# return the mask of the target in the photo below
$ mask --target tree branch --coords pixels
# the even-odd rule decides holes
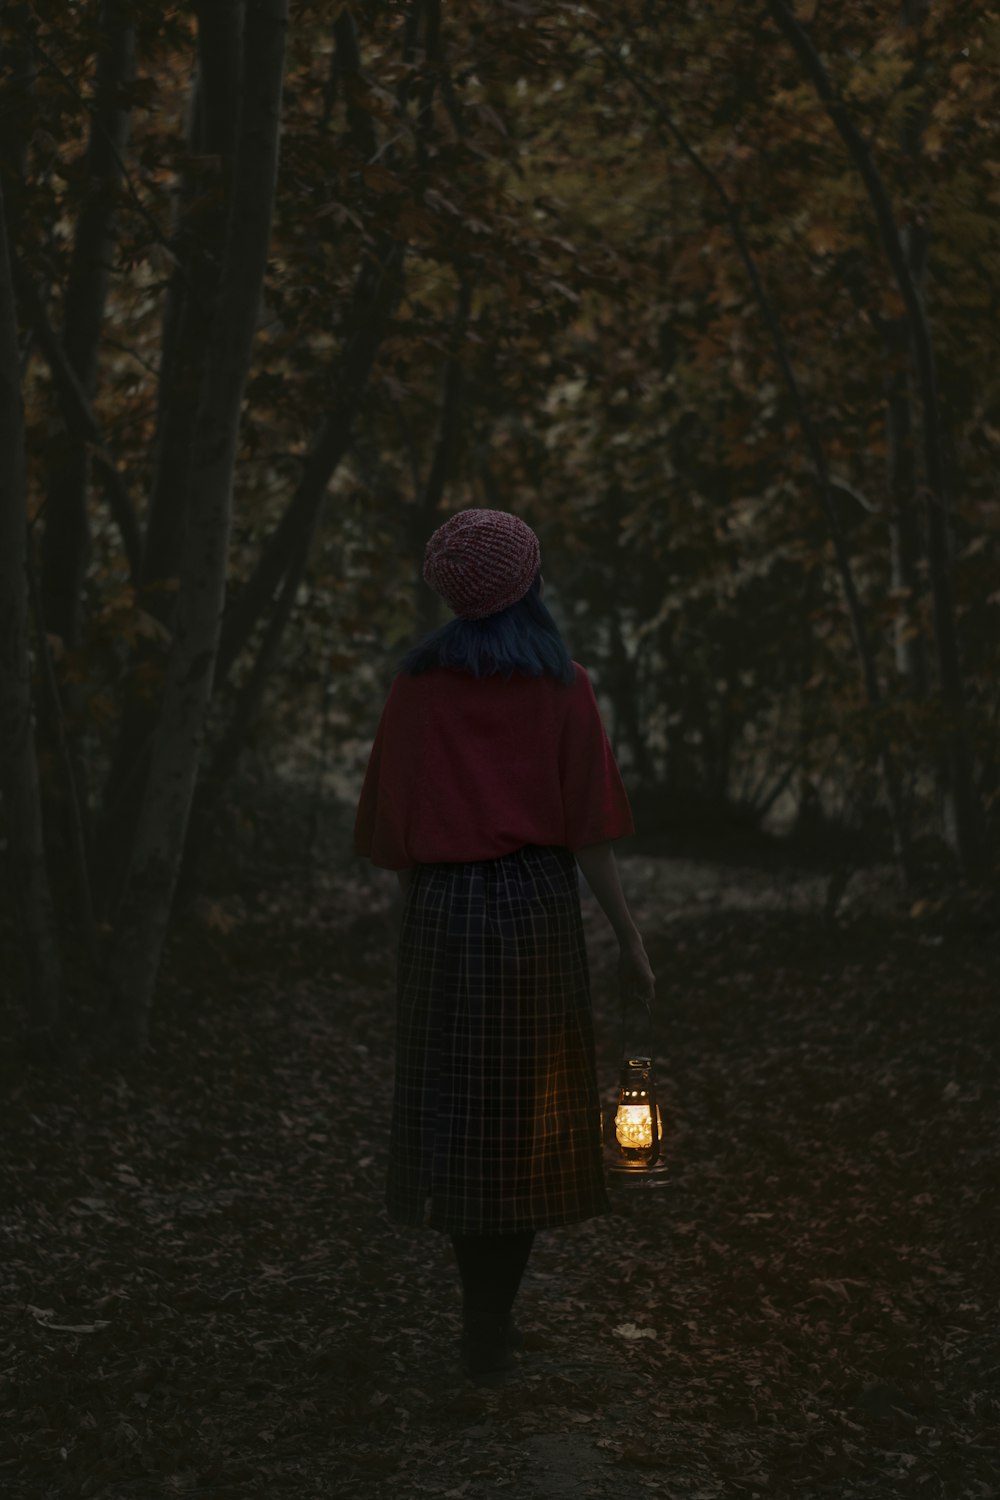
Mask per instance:
[[[32,532],[27,528],[25,565],[28,582],[30,602],[34,618],[45,693],[48,699],[51,721],[55,727],[57,752],[61,762],[70,805],[70,824],[78,892],[80,918],[95,973],[99,971],[101,960],[94,910],[92,881],[90,875],[90,837],[85,808],[66,732],[65,720],[45,624],[44,614],[35,570]]]
[[[143,220],[150,231],[152,241],[170,252],[171,248],[167,237],[153,214],[146,206],[141,197],[126,163],[113,139],[108,137],[106,142],[109,152],[119,171],[135,210]],[[86,100],[74,82],[59,66],[37,39],[33,37],[32,48],[46,66],[62,83],[84,110],[96,116],[96,105]],[[102,123],[96,120],[97,130],[104,130]]]

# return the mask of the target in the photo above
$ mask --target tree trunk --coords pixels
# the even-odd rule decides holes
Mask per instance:
[[[849,152],[868,193],[882,246],[904,301],[921,399],[924,450],[927,550],[933,606],[940,693],[948,720],[946,735],[948,785],[944,820],[946,833],[966,878],[981,871],[983,854],[977,801],[973,785],[964,696],[951,586],[950,496],[948,492],[938,396],[935,354],[927,314],[901,243],[892,205],[869,148],[833,87],[809,36],[782,0],[767,0],[773,17],[791,44]]]
[[[26,317],[52,369],[62,426],[50,442],[39,587],[34,602],[39,630],[60,637],[70,650],[79,640],[83,586],[90,550],[88,495],[93,440],[98,436],[92,406],[97,383],[99,346],[114,251],[116,209],[131,121],[128,105],[122,103],[121,91],[135,76],[135,27],[124,0],[102,0],[98,25],[99,37],[95,93],[84,171],[84,196],[76,224],[64,300],[62,336],[54,334],[44,303],[23,267],[14,266],[18,293]],[[55,685],[40,698],[39,745],[67,763],[69,773],[58,796],[49,799],[47,807],[50,841],[81,856],[76,844],[82,836],[88,871],[93,847],[86,762],[66,724],[75,720],[81,694],[78,684],[65,682],[61,704]],[[115,516],[134,517],[116,466],[97,459]],[[79,912],[89,932],[94,928],[88,903]],[[84,882],[89,904],[90,876]]]
[[[40,694],[50,728],[53,750],[62,771],[62,786],[66,844],[71,851],[76,878],[77,900],[75,913],[85,939],[94,975],[99,972],[101,965],[101,950],[95,921],[91,875],[92,854],[85,796],[85,782],[77,747],[71,744],[40,598],[31,528],[27,531],[25,565],[41,681]],[[49,796],[46,804],[51,844],[52,800]]]
[[[918,567],[921,549],[915,504],[916,481],[910,395],[906,370],[910,341],[906,318],[887,321],[881,331],[888,361],[884,385],[886,400],[887,479],[892,590],[908,593],[908,605],[895,622],[894,650],[897,670],[906,682],[912,699],[925,699],[928,689],[927,656],[923,633],[915,623],[916,608],[923,586]]]
[[[113,1031],[135,1052],[147,1047],[154,987],[184,845],[211,696],[225,594],[232,486],[242,404],[267,264],[276,189],[288,0],[247,0],[236,156],[220,293],[210,334],[189,472],[189,515],[182,546],[175,632],[168,660],[160,717],[151,749],[149,775],[138,822],[124,895],[117,917],[111,965]]]
[[[621,733],[628,748],[638,784],[645,789],[651,784],[652,778],[648,752],[643,735],[639,707],[636,662],[629,657],[622,632],[620,615],[613,610],[610,621],[610,635],[611,693]]]
[[[279,598],[272,612],[249,674],[241,686],[225,732],[215,749],[207,771],[199,781],[194,799],[190,830],[179,877],[184,898],[188,898],[195,889],[201,862],[214,828],[218,810],[225,787],[231,780],[258,713],[280,644],[306,571],[312,536],[311,530],[300,541],[299,550],[285,576]]]
[[[402,293],[402,268],[406,247],[402,242],[390,242],[383,261],[375,266],[366,258],[359,271],[354,301],[354,328],[340,366],[342,375],[338,382],[339,402],[315,439],[305,461],[304,470],[289,505],[267,543],[254,572],[234,600],[225,621],[219,655],[218,682],[221,686],[265,611],[269,607],[287,569],[293,564],[304,533],[312,534],[321,512],[331,477],[349,447],[355,417],[388,322]]]
[[[907,683],[911,697],[918,702],[926,698],[928,690],[928,668],[925,636],[916,623],[917,605],[924,586],[918,568],[921,550],[916,503],[916,472],[909,375],[911,346],[908,316],[891,319],[876,319],[887,357],[884,389],[886,400],[887,484],[890,507],[889,523],[893,590],[908,593],[908,604],[896,619],[894,645],[897,670]],[[900,229],[901,244],[915,284],[922,285],[928,239],[922,224],[912,223]],[[915,163],[919,154],[924,119],[906,115],[901,132],[901,145]],[[907,26],[914,26],[926,19],[928,0],[903,0],[900,21]],[[912,81],[923,81],[925,69],[922,55],[915,64]]]
[[[211,325],[218,293],[225,238],[235,138],[243,9],[239,0],[201,0],[197,7],[197,73],[192,89],[188,152],[199,165],[184,174],[172,238],[178,264],[171,278],[166,299],[149,517],[140,582],[145,607],[169,627],[173,611],[173,597],[155,586],[177,575],[181,534],[187,510],[186,487],[203,370],[205,330]]]
[[[96,385],[98,350],[113,251],[115,210],[131,116],[119,97],[121,86],[133,80],[135,69],[135,33],[128,6],[121,0],[103,0],[99,19],[100,43],[97,65],[96,88],[85,167],[86,194],[77,222],[66,290],[62,342],[69,363],[89,403]],[[78,640],[82,586],[90,545],[87,505],[88,460],[85,440],[69,424],[52,450],[41,562],[41,595],[46,628],[72,648]]]
[[[120,534],[131,577],[134,582],[139,576],[141,541],[138,519],[128,489],[112,455],[102,446],[101,437],[93,411],[82,385],[71,366],[62,343],[49,318],[43,298],[24,267],[12,251],[12,267],[17,297],[25,326],[31,329],[37,348],[48,364],[63,423],[76,440],[90,445],[90,456],[101,477],[107,502]]]
[[[27,155],[25,132],[34,108],[33,101],[36,73],[33,45],[38,24],[26,2],[0,6],[7,39],[0,48],[0,164],[5,192],[8,255],[13,266],[21,218]]]
[[[461,275],[453,326],[453,347],[446,364],[437,434],[425,482],[415,497],[415,503],[410,515],[409,544],[413,557],[421,562],[427,541],[442,519],[439,508],[449,479],[453,477],[460,434],[465,382],[460,353],[471,313],[472,279]],[[438,612],[438,597],[420,580],[417,586],[417,632],[422,635],[435,628]]]
[[[191,94],[188,140],[190,157],[198,164],[184,175],[176,209],[172,240],[177,262],[166,296],[148,522],[137,583],[140,604],[169,630],[173,628],[181,541],[190,495],[188,479],[204,362],[206,329],[210,328],[217,299],[225,241],[237,116],[243,5],[237,0],[201,0],[197,8],[197,64]],[[97,847],[100,853],[98,884],[103,910],[113,911],[121,889],[128,852],[145,789],[151,743],[159,709],[158,698],[126,689],[123,712],[103,793]],[[161,661],[159,644],[141,638],[135,643],[127,684],[141,680],[144,666]]]
[[[0,449],[0,771],[11,895],[25,963],[27,1027],[30,1051],[39,1059],[53,1052],[64,1003],[64,987],[45,858],[39,779],[33,732],[31,679],[28,649],[26,555],[26,473],[19,356],[14,297],[2,188],[0,180],[0,432],[4,433]]]

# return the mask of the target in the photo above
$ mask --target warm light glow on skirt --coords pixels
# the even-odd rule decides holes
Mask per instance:
[[[493,860],[418,865],[405,895],[398,950],[396,1062],[386,1194],[388,1215],[397,1222],[457,1233],[513,1232],[568,1224],[612,1211],[605,1184],[589,978],[576,861],[562,846],[527,845]]]

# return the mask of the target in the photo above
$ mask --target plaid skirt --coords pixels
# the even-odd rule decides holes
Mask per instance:
[[[394,1222],[456,1233],[514,1232],[565,1225],[611,1211],[604,1179],[589,976],[575,858],[562,846],[527,845],[492,860],[417,865],[405,895],[398,947],[396,1053],[385,1206]]]

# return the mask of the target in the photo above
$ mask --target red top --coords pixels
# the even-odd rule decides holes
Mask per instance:
[[[369,857],[376,866],[396,870],[414,864],[492,859],[528,844],[557,844],[573,850],[635,832],[630,805],[587,671],[576,661],[573,685],[515,672],[507,682],[498,676],[479,679],[456,668],[438,667],[417,675],[399,673],[394,677],[376,731],[358,807],[354,833],[354,852]]]

